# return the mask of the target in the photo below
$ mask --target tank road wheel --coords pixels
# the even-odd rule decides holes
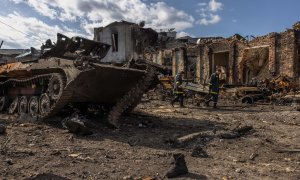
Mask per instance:
[[[38,114],[39,106],[39,102],[38,97],[34,96],[30,98],[28,104],[28,112],[32,117],[36,117]]]
[[[62,94],[64,85],[62,77],[59,75],[54,75],[50,80],[48,85],[49,95],[51,99],[55,100],[59,99],[59,98],[61,95]]]
[[[255,103],[254,102],[253,97],[249,96],[246,96],[242,98],[242,103],[251,104]]]
[[[28,101],[26,96],[22,96],[19,101],[18,106],[18,112],[19,114],[23,114],[27,113]]]
[[[4,97],[0,97],[0,112],[5,111],[7,109],[8,105],[8,101],[7,97],[3,96]]]
[[[17,96],[10,105],[9,108],[8,112],[10,113],[8,114],[12,114],[16,112],[18,107],[19,98]]]
[[[42,116],[47,114],[50,110],[51,106],[50,105],[50,100],[49,96],[45,93],[43,94],[42,94],[39,100],[39,107],[40,113]]]

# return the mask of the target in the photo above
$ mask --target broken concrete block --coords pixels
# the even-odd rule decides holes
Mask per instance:
[[[197,146],[193,148],[191,156],[194,157],[198,157],[207,158],[208,156],[207,152],[202,149],[202,147],[198,146]]]
[[[83,121],[78,118],[75,117],[70,119],[65,120],[63,125],[69,130],[69,132],[77,134],[86,135],[94,134],[93,133],[87,126],[86,127]]]

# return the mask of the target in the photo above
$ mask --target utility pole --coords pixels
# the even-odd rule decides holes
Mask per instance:
[[[4,41],[2,40],[0,46],[0,50],[2,46]]]

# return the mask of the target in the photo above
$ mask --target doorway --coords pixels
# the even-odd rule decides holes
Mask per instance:
[[[229,77],[229,51],[225,51],[223,52],[219,52],[213,53],[212,64],[211,69],[212,67],[211,72],[214,73],[217,69],[221,69],[222,72],[221,75],[220,79],[222,79],[226,82],[224,83],[228,83]]]

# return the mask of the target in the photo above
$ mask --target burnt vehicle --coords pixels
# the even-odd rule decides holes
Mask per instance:
[[[39,117],[44,119],[52,116],[59,112],[63,107],[70,103],[81,104],[81,107],[87,107],[91,104],[108,107],[110,109],[109,116],[110,123],[117,126],[120,115],[124,112],[132,110],[137,104],[145,91],[156,81],[158,71],[163,70],[163,67],[144,60],[131,61],[123,66],[120,66],[99,62],[108,52],[110,45],[79,37],[69,38],[61,34],[57,34],[57,41],[55,45],[49,40],[41,48],[41,53],[40,57],[34,60],[29,60],[21,62],[17,62],[0,66],[0,111],[3,112],[23,114],[26,113],[34,117]]]

